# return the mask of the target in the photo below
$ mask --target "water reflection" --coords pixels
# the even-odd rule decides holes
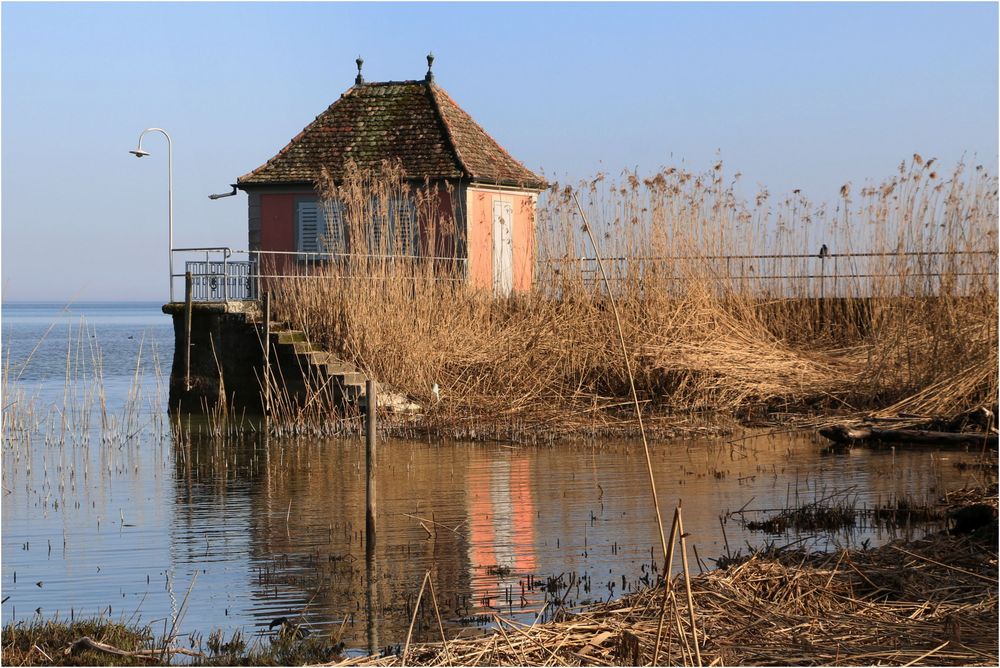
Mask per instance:
[[[556,597],[575,605],[619,595],[653,581],[660,557],[641,445],[634,443],[570,443],[547,447],[515,448],[499,445],[386,441],[378,450],[379,536],[374,562],[365,563],[364,524],[365,474],[362,440],[271,440],[262,436],[228,441],[201,438],[165,446],[53,448],[38,440],[29,452],[4,450],[3,559],[4,620],[29,618],[38,606],[47,614],[113,609],[111,614],[170,621],[191,586],[181,630],[264,633],[276,617],[300,618],[314,630],[336,634],[356,650],[404,643],[420,584],[428,570],[449,633],[476,634],[494,611],[530,620]],[[704,565],[726,552],[769,541],[805,541],[812,546],[876,544],[895,535],[875,528],[831,536],[765,536],[746,532],[737,522],[726,522],[724,540],[719,518],[731,510],[778,509],[840,492],[862,504],[884,503],[899,495],[925,500],[984,478],[980,470],[961,471],[952,464],[976,460],[976,453],[854,451],[824,455],[812,439],[778,436],[739,443],[687,442],[657,445],[652,455],[665,518],[683,498],[685,527]],[[413,634],[417,641],[438,638],[431,605],[422,605]]]

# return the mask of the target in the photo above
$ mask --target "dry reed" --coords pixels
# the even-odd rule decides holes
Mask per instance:
[[[447,657],[440,642],[409,647],[408,665],[434,666],[445,665],[649,665],[658,650],[658,665],[696,665],[698,658],[706,665],[996,665],[998,658],[998,611],[996,529],[984,536],[953,536],[943,533],[908,543],[898,541],[874,550],[812,555],[790,549],[755,554],[726,567],[689,577],[694,610],[690,611],[671,594],[679,585],[670,582],[665,643],[657,641],[663,586],[578,611],[561,611],[554,622],[529,625],[497,616],[496,626],[511,631],[482,637],[449,639]],[[399,656],[358,657],[331,665],[401,665]],[[995,486],[986,499],[982,493],[945,499],[946,504],[984,502],[996,507]],[[698,646],[691,646],[696,631]]]
[[[352,251],[300,278],[275,285],[279,316],[303,328],[313,343],[354,363],[371,376],[398,389],[426,407],[420,428],[445,435],[523,439],[635,431],[637,421],[628,411],[629,381],[605,287],[596,278],[594,265],[578,258],[594,255],[572,201],[582,197],[608,265],[638,395],[652,432],[674,434],[693,414],[707,412],[722,420],[751,407],[778,410],[840,409],[855,413],[877,410],[945,416],[995,402],[997,391],[997,178],[960,164],[948,179],[916,159],[883,184],[859,189],[856,201],[847,186],[834,207],[816,206],[797,193],[776,203],[765,191],[749,202],[738,196],[737,178],[726,182],[721,163],[703,175],[669,167],[645,180],[626,172],[619,183],[601,176],[576,188],[554,185],[542,198],[537,221],[537,264],[532,291],[503,299],[464,286],[463,237],[453,232],[441,201],[457,201],[456,194],[429,184],[413,184],[394,166],[355,174],[344,184],[323,183],[329,216],[343,220],[343,231],[328,239],[331,252]],[[404,212],[396,203],[413,200]]]

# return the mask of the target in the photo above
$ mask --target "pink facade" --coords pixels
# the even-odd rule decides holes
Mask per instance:
[[[419,218],[421,253],[428,256],[451,257],[456,253],[456,240],[465,235],[468,264],[468,280],[471,287],[503,294],[503,272],[509,271],[510,291],[525,292],[531,289],[534,264],[536,194],[524,191],[492,189],[470,185],[464,191],[464,206],[459,202],[453,202],[452,194],[442,187],[439,196],[438,212],[421,212]],[[258,229],[259,243],[250,245],[260,251],[295,253],[296,247],[295,214],[297,200],[316,197],[313,191],[262,193],[257,197],[259,222],[251,227]],[[262,260],[267,274],[294,273],[292,256],[263,254]],[[494,239],[494,232],[500,224],[509,226],[509,253],[504,256],[503,239]],[[428,223],[431,217],[435,218],[433,226]],[[431,238],[431,226],[436,238]]]
[[[399,168],[416,188],[429,184],[441,190],[416,212],[417,230],[406,223],[402,229],[413,234],[417,249],[407,240],[407,253],[467,261],[469,286],[500,296],[531,290],[534,265],[536,195],[548,187],[545,180],[514,159],[438,85],[429,70],[423,80],[367,82],[359,74],[354,84],[265,164],[237,179],[237,187],[249,194],[248,238],[251,250],[264,251],[264,261],[270,260],[270,269],[292,274],[310,259],[277,255],[298,250],[314,254],[322,251],[322,213],[315,205],[314,184],[325,179],[346,184],[362,170],[383,170],[388,163]],[[365,252],[348,238],[349,251]]]
[[[510,225],[512,287],[514,292],[526,292],[531,290],[534,264],[535,226],[535,206],[537,195],[529,192],[509,190],[497,190],[471,186],[466,190],[468,244],[469,282],[472,287],[496,291],[499,278],[496,255],[501,252],[499,239],[494,239],[494,231],[499,223],[497,216],[503,217],[503,210],[498,205],[509,204],[513,219],[502,223]]]

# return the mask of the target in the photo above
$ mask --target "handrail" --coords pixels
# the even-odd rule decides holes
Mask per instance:
[[[203,252],[207,251],[211,252],[216,251],[224,251],[228,257],[234,252],[230,247],[194,247],[190,248],[175,248],[171,250],[174,252]],[[235,251],[239,253],[244,251]]]
[[[262,292],[262,282],[270,280],[310,278],[310,268],[345,259],[352,259],[393,265],[397,262],[432,263],[446,262],[459,265],[465,273],[467,262],[466,258],[411,255],[367,255],[339,253],[257,250],[236,250],[226,246],[172,248],[172,253],[195,255],[196,259],[186,261],[184,273],[171,273],[171,281],[191,273],[194,281],[193,289],[196,301],[236,301],[257,300]],[[382,279],[387,277],[365,276],[356,272],[352,275],[342,273],[339,278],[351,280]],[[466,279],[450,276],[433,276],[434,281],[462,282]],[[304,271],[290,273],[284,269],[297,266]],[[234,259],[246,255],[246,260]]]
[[[816,253],[806,254],[770,254],[748,255],[690,255],[668,256],[625,256],[602,258],[606,261],[662,261],[685,260],[728,260],[751,259],[825,259],[863,257],[903,257],[973,255],[998,255],[996,250],[988,251],[898,251],[846,253],[829,253],[825,255]],[[577,258],[562,257],[541,259],[542,263],[596,262],[596,258],[590,257],[581,257]]]
[[[922,279],[940,278],[943,273],[932,271],[942,265],[957,270],[946,272],[947,276],[969,281],[969,277],[998,276],[978,263],[970,265],[961,260],[925,261],[921,258],[955,258],[997,256],[996,250],[900,251],[829,253],[824,250],[821,254],[694,255],[614,257],[609,259],[616,275],[625,270],[630,276],[611,275],[610,280],[617,285],[649,273],[667,281],[704,280],[716,282],[724,288],[752,281],[766,291],[768,282],[798,280],[804,283],[791,289],[829,296],[839,294],[842,286],[850,289],[853,282],[887,278]],[[386,280],[392,277],[366,274],[364,268],[353,272],[338,260],[354,260],[372,266],[394,266],[398,263],[447,263],[461,268],[462,275],[431,276],[433,281],[460,282],[467,280],[468,258],[393,254],[388,255],[264,250],[236,250],[226,246],[173,248],[172,253],[197,254],[198,260],[188,260],[184,268],[193,274],[198,301],[256,300],[262,292],[264,281],[310,278],[325,275],[313,268],[329,265],[342,268],[337,278],[348,280]],[[574,265],[584,281],[589,281],[596,258],[578,257],[540,258],[536,267],[540,277],[551,272],[559,273]],[[663,267],[673,261],[699,261],[708,263],[703,276],[685,276],[688,269]],[[878,258],[902,260],[888,265],[901,267],[901,272],[887,274]],[[845,273],[838,272],[838,259],[850,265]],[[791,266],[786,262],[759,264],[752,261],[799,261]],[[171,274],[171,281],[184,276],[186,272]],[[870,261],[850,262],[851,258]]]

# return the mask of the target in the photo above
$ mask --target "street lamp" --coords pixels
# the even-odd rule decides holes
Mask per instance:
[[[172,254],[173,246],[173,219],[172,194],[173,190],[172,185],[172,150],[171,139],[168,133],[164,130],[160,128],[147,128],[140,134],[138,142],[137,149],[129,152],[139,158],[150,155],[150,153],[142,149],[142,140],[145,135],[150,132],[159,132],[166,138],[168,146],[168,268],[170,276],[169,280],[170,282],[169,297],[171,302],[174,302],[173,281],[174,276],[173,267],[173,258]]]

